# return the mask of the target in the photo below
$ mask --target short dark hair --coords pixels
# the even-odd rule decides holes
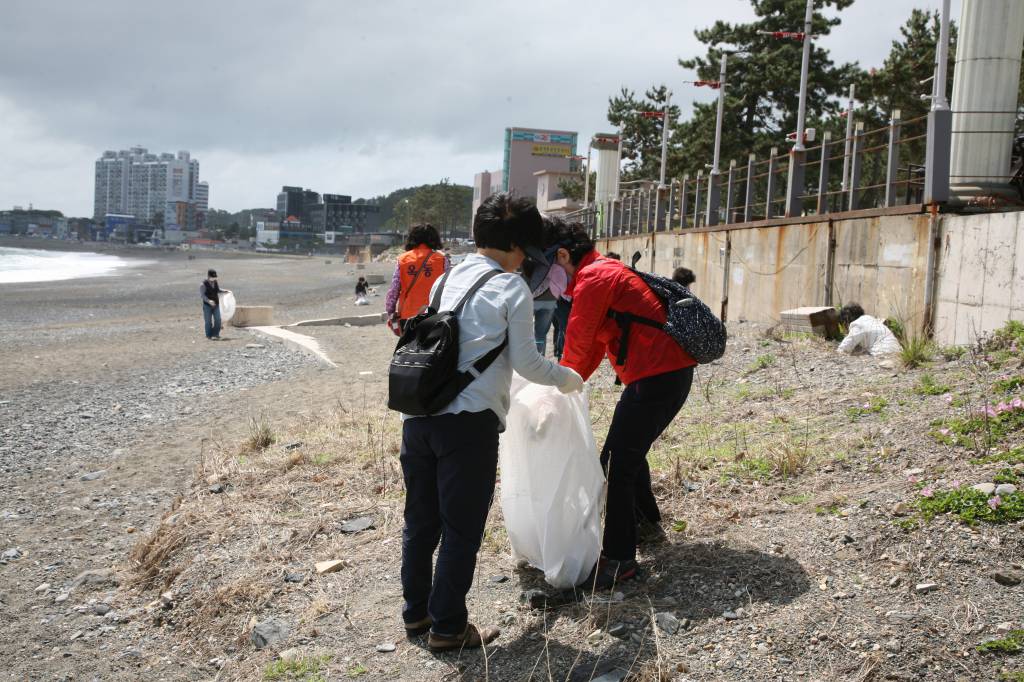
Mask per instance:
[[[845,326],[847,326],[854,321],[865,314],[863,309],[858,303],[851,303],[842,307],[839,312],[839,322]]]
[[[440,250],[442,246],[441,238],[437,229],[429,223],[421,223],[411,226],[406,237],[405,250],[411,250],[422,244],[434,250]]]
[[[682,285],[687,287],[696,282],[695,274],[689,269],[684,267],[679,267],[674,270],[672,279]]]
[[[565,248],[569,253],[571,262],[575,267],[589,253],[594,250],[595,246],[593,241],[581,223],[569,223],[563,220],[553,222],[550,230],[546,232],[544,243],[545,249],[550,249],[554,247]]]
[[[533,201],[526,198],[515,198],[511,194],[503,192],[489,196],[478,208],[473,223],[473,236],[476,246],[482,248],[493,248],[503,251],[512,251],[516,246],[523,248],[535,247],[540,248],[543,242],[543,220]]]
[[[618,260],[616,261],[621,261],[621,255],[616,252],[609,251],[603,255],[609,259]]]
[[[216,270],[212,269],[208,269],[208,273],[207,274],[208,278],[211,277],[217,277],[217,273]]]

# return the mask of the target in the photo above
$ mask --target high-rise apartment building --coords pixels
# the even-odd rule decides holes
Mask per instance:
[[[179,204],[184,203],[192,207],[192,211],[205,212],[208,208],[209,186],[199,181],[199,162],[191,158],[189,152],[153,154],[143,147],[134,147],[128,150],[105,151],[95,165],[94,219],[102,221],[107,214],[133,215],[137,221],[150,223],[162,216],[166,224],[175,221],[181,210]]]

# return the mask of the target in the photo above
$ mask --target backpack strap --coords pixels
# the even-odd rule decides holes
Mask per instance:
[[[615,321],[619,325],[621,332],[619,347],[615,361],[617,365],[624,366],[627,358],[631,325],[635,323],[641,324],[664,331],[664,324],[643,316],[636,315],[632,313],[617,311],[609,308],[607,316]]]
[[[466,371],[461,373],[460,382],[461,387],[460,391],[465,388],[475,379],[488,369],[492,363],[496,360],[508,345],[508,337],[507,332],[505,339],[497,346],[489,351],[481,357]],[[457,304],[453,310],[453,314],[458,315],[471,297],[482,287],[492,279],[504,271],[492,270],[480,277]]]
[[[438,284],[430,303],[430,307],[435,311],[439,309],[442,293],[447,279],[451,271],[449,268],[443,275]]]

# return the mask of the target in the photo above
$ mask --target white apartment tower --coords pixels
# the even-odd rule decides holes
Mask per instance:
[[[197,211],[204,212],[208,209],[209,189],[207,183],[199,181],[199,161],[190,158],[189,152],[153,154],[143,147],[134,147],[128,150],[106,151],[95,163],[94,219],[101,221],[108,214],[129,214],[141,221],[150,222],[159,213],[170,223],[179,203],[192,204]]]

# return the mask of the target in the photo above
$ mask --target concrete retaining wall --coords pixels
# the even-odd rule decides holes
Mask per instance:
[[[859,302],[868,312],[882,317],[895,316],[914,328],[924,329],[927,319],[930,216],[921,212],[764,226],[623,236],[599,240],[599,249],[619,252],[627,263],[635,250],[644,255],[638,266],[669,276],[679,265],[692,269],[698,280],[693,290],[716,311],[724,310],[727,320],[777,321],[781,310],[803,306]],[[942,244],[935,259],[933,312],[935,340],[941,344],[965,344],[1013,319],[1024,320],[1024,212],[969,215],[939,215],[935,228]],[[728,281],[723,277],[728,263]]]
[[[944,217],[937,279],[935,335],[937,341],[946,344],[971,343],[979,334],[998,328],[1011,319],[1024,322],[1024,212]]]

